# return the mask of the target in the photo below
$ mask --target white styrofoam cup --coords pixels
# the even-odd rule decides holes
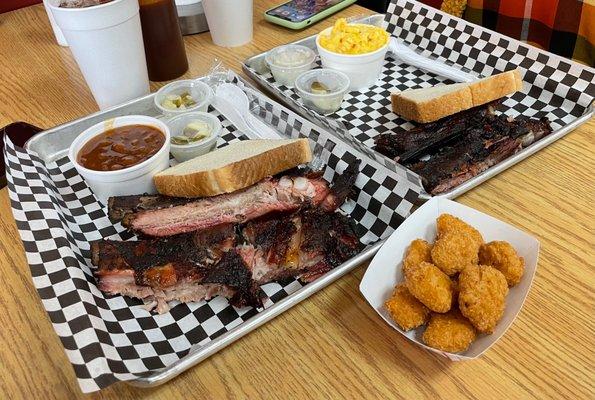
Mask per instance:
[[[225,47],[234,47],[243,45],[251,41],[253,36],[253,0],[203,0],[202,3],[211,35],[213,41],[215,45]]]
[[[60,0],[47,0],[57,24],[62,31],[73,53],[75,59],[100,109],[105,109],[142,96],[150,92],[148,75],[140,21],[138,0],[116,0],[101,5],[84,8],[64,8],[58,7]]]
[[[56,39],[57,43],[61,46],[67,47],[68,45],[66,39],[63,34],[61,30],[56,23],[51,10],[48,4],[49,0],[43,0],[43,3],[54,34]]]

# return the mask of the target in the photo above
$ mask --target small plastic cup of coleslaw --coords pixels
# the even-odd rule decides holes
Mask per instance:
[[[300,74],[311,69],[315,60],[316,56],[315,52],[311,49],[305,46],[299,45],[283,45],[275,48],[269,51],[265,57],[266,61],[276,82],[288,87],[293,87],[296,79]]]
[[[212,114],[197,111],[175,116],[166,122],[171,132],[171,145],[170,152],[178,162],[183,162],[188,160],[205,154],[215,149],[218,140],[221,134],[222,129],[222,125],[218,118]]]

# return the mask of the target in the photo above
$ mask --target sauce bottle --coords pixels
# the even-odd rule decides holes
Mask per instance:
[[[174,0],[139,0],[141,24],[149,77],[150,81],[165,81],[179,77],[188,70],[188,63],[177,15]]]

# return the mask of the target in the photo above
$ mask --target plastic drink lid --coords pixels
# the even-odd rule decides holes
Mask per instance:
[[[197,4],[202,2],[202,0],[175,0],[175,4],[177,5],[184,6],[190,5]]]

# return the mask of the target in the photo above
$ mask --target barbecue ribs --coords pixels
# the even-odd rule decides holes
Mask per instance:
[[[285,175],[279,178],[268,178],[242,191],[211,197],[191,200],[155,195],[118,196],[110,198],[108,204],[108,215],[112,221],[122,220],[122,224],[137,233],[151,237],[162,237],[205,229],[218,225],[240,223],[274,212],[290,212],[306,205],[316,206],[330,212],[338,208],[344,201],[354,184],[358,172],[359,162],[352,164],[340,175],[336,179],[331,188],[319,173],[303,172],[299,174]]]
[[[409,131],[401,129],[395,132],[378,135],[375,139],[375,149],[417,173],[421,176],[423,185],[428,193],[436,195],[449,190],[477,175],[529,145],[551,133],[552,129],[547,118],[530,118],[521,116],[512,118],[502,114],[495,115],[496,102],[459,113],[432,123],[420,125]]]
[[[290,277],[297,277],[308,282],[325,273],[357,254],[361,245],[347,217],[339,213],[329,213],[319,208],[303,208],[291,214],[270,214],[244,224],[219,226],[206,231],[187,233],[169,237],[125,242],[109,240],[103,240],[92,243],[92,262],[97,268],[95,272],[100,290],[110,294],[119,294],[142,299],[149,309],[162,313],[169,311],[168,301],[177,300],[182,302],[197,301],[220,295],[230,298],[230,303],[236,306],[262,306],[259,286],[268,282]]]

